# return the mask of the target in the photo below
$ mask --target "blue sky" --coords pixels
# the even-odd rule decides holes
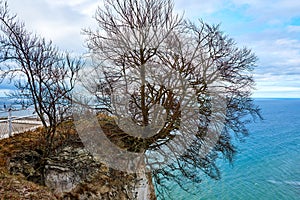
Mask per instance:
[[[300,98],[300,1],[290,0],[180,0],[175,0],[175,10],[180,13],[185,12],[185,17],[194,20],[200,18],[207,22],[215,24],[221,24],[221,29],[226,33],[235,39],[240,46],[246,46],[252,49],[259,58],[258,65],[254,73],[256,84],[256,90],[253,97],[296,97]],[[101,1],[91,0],[9,0],[9,5],[12,12],[17,13],[21,20],[25,21],[28,28],[52,41],[63,50],[82,53],[86,51],[84,44],[84,37],[81,33],[82,28],[91,27],[95,26],[93,16],[97,6],[102,5]],[[5,84],[1,84],[0,89],[0,96],[4,89],[8,89],[12,86]]]

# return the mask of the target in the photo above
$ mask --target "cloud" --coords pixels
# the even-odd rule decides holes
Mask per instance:
[[[255,95],[273,97],[300,97],[300,90],[299,92],[300,84],[300,39],[299,35],[296,31],[296,27],[291,28],[291,25],[285,25],[274,28],[265,28],[259,31],[253,32],[245,32],[238,40],[243,42],[255,52],[259,59],[258,66],[255,70],[255,79],[257,83],[256,88],[258,89],[255,93]]]
[[[206,14],[211,14],[218,11],[219,10],[224,6],[225,2],[226,1],[214,0],[207,1],[201,0],[177,0],[175,3],[175,9],[180,12],[185,11],[185,14],[188,16],[194,16]]]
[[[287,31],[290,33],[299,33],[300,31],[300,26],[290,25],[291,26],[287,26]]]
[[[7,82],[4,82],[0,83],[0,97],[6,96],[6,94],[8,94],[15,90],[16,89],[13,84]]]
[[[70,8],[84,15],[91,17],[93,16],[95,12],[97,7],[103,5],[103,1],[87,0],[63,0],[65,1],[57,0],[44,0],[50,5],[61,7]]]
[[[10,83],[6,82],[2,82],[0,86],[0,89],[3,90],[4,89],[11,90],[15,89],[14,85]]]
[[[254,78],[256,82],[256,87],[257,89],[254,94],[254,97],[274,97],[278,98],[287,97],[300,97],[300,81],[299,76],[300,78],[300,72],[294,73],[280,73],[280,71],[276,71],[278,72],[270,73],[263,73],[255,74]]]
[[[174,0],[176,12],[181,13],[185,12],[186,17],[192,20],[200,18],[209,23],[221,23],[221,29],[236,40],[239,46],[246,46],[250,48],[255,52],[259,59],[258,66],[255,72],[259,94],[275,95],[277,87],[279,95],[283,95],[284,91],[289,91],[290,95],[295,96],[297,93],[300,98],[300,93],[297,88],[300,88],[300,46],[300,1],[290,0],[223,0]],[[80,53],[88,51],[84,47],[84,40],[85,36],[81,34],[82,28],[90,27],[94,28],[96,23],[93,16],[98,6],[102,6],[104,1],[85,0],[9,0],[8,2],[12,12],[17,13],[20,19],[24,21],[29,29],[51,40],[62,49]]]
[[[291,67],[296,70],[300,70],[296,67],[300,67],[300,40],[288,38],[280,38],[276,39],[276,37],[273,41],[272,39],[266,40],[262,40],[252,41],[252,45],[251,45],[255,52],[259,55],[260,59],[260,65],[267,67],[271,64],[274,67],[283,67],[281,68]]]
[[[0,89],[0,97],[7,97],[7,95],[11,93],[13,90],[5,89]]]
[[[292,88],[286,87],[282,87],[268,86],[266,87],[260,87],[260,89],[253,92],[253,98],[299,98],[300,89],[297,87]]]
[[[85,28],[93,24],[92,16],[97,7],[91,0],[78,0],[74,1],[68,0],[62,1],[54,0],[56,1],[42,0],[37,1],[35,0],[26,0],[25,4],[23,0],[14,0],[8,2],[10,9],[12,13],[17,13],[20,20],[25,22],[27,28],[41,36],[47,38],[45,39],[51,40],[62,49],[65,50],[77,51],[81,52],[86,51],[84,48],[84,37],[81,33],[83,28]]]

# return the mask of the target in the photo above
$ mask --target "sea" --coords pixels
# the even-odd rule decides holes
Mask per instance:
[[[264,119],[248,125],[250,135],[245,138],[243,142],[236,142],[238,152],[232,164],[230,164],[226,161],[222,160],[218,163],[222,176],[220,180],[213,180],[205,176],[201,184],[196,186],[188,186],[194,189],[193,194],[181,190],[179,186],[169,183],[172,188],[170,199],[183,200],[300,200],[300,99],[255,99],[255,103],[260,106],[262,115]]]
[[[34,114],[34,109],[31,107],[26,109],[22,108],[22,106],[16,103],[16,100],[9,97],[0,97],[0,118],[6,118],[8,115],[7,109],[8,110],[10,107],[12,111],[12,116],[17,117],[25,116],[29,116]]]
[[[232,164],[224,160],[219,160],[218,165],[221,171],[221,180],[213,180],[207,177],[203,177],[202,184],[195,186],[189,186],[193,191],[191,194],[184,191],[177,185],[170,182],[169,185],[172,189],[169,199],[182,200],[300,200],[300,99],[255,99],[255,103],[260,107],[263,120],[259,120],[248,125],[249,135],[242,141],[235,141],[238,151]],[[0,98],[0,114],[4,104],[14,106],[12,101],[7,101],[7,99]]]

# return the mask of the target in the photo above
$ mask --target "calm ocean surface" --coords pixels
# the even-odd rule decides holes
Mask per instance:
[[[257,99],[256,103],[261,107],[264,120],[249,125],[250,134],[243,143],[238,143],[239,151],[232,166],[225,162],[220,162],[220,166],[222,171],[222,179],[218,181],[214,181],[209,179],[205,179],[199,189],[195,190],[196,195],[190,195],[181,190],[176,186],[173,187],[172,195],[173,199],[180,200],[274,200],[300,200],[300,99]]]
[[[6,97],[0,97],[0,118],[3,117],[7,117],[8,113],[4,110],[10,108],[12,108],[14,111],[12,112],[12,116],[17,116],[15,117],[24,116],[32,115],[34,111],[33,108],[32,108],[25,110],[19,110],[21,109],[21,105],[19,105],[15,104],[15,100],[10,99]],[[18,111],[15,111],[16,109]]]

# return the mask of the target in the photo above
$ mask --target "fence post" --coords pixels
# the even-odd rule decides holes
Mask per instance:
[[[12,110],[10,107],[8,110],[8,131],[9,137],[12,137]]]

